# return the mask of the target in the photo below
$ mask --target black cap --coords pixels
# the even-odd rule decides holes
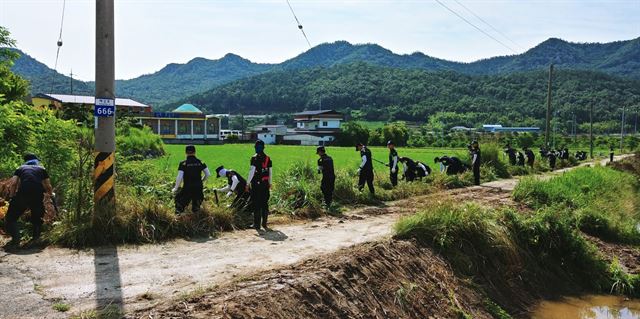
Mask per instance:
[[[365,145],[361,143],[357,143],[355,147],[355,150],[358,151],[359,151],[358,147],[363,146]]]
[[[217,167],[215,171],[216,171],[216,177],[219,178],[220,176],[219,172],[223,169],[224,169],[224,166],[220,166],[218,167]]]
[[[256,140],[255,145],[263,145],[264,147],[265,143],[261,140]]]
[[[35,154],[31,153],[28,153],[23,156],[23,159],[25,162],[33,160],[38,160],[37,156]]]
[[[188,153],[195,153],[196,151],[196,149],[194,145],[187,145],[185,148],[185,152]]]
[[[317,146],[316,153],[317,154],[319,154],[320,152],[324,152],[322,153],[326,152],[325,147],[323,146],[319,146],[318,148]]]
[[[387,147],[389,145],[396,145],[392,142],[394,141],[389,140],[387,143]]]

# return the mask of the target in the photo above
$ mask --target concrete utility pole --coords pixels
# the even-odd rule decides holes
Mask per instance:
[[[593,138],[593,103],[591,103],[590,111],[589,115],[590,123],[589,136],[590,134],[590,158],[593,159],[593,151],[594,147]]]
[[[96,37],[95,106],[94,110],[95,122],[95,133],[94,172],[93,176],[94,186],[94,213],[110,216],[115,216],[115,180],[114,176],[115,164],[115,113],[116,109],[115,102],[114,35],[114,0],[96,0]]]
[[[73,95],[73,73],[71,69],[70,76],[70,95]]]
[[[623,106],[622,109],[621,131],[620,146],[620,153],[623,154],[624,142],[624,137],[625,129],[624,131],[625,121],[625,106]]]
[[[551,103],[552,81],[552,76],[554,67],[551,63],[549,70],[548,90],[547,107],[546,119],[545,134],[545,146],[548,147],[549,145],[550,122],[551,120]]]

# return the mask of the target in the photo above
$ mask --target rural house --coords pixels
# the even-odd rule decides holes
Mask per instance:
[[[294,114],[294,120],[297,126],[293,129],[289,129],[287,133],[284,137],[284,143],[288,144],[303,145],[327,145],[336,140],[336,135],[340,132],[341,124],[343,117],[342,113],[332,110],[321,110],[319,111],[307,111]]]
[[[200,110],[192,104],[184,104],[170,112],[153,112],[139,118],[142,124],[151,128],[154,133],[159,134],[165,143],[172,144],[181,144],[185,143],[196,144],[212,144],[219,143],[220,139],[220,118],[212,115],[206,115]]]
[[[58,94],[45,94],[41,93],[36,95],[32,99],[32,103],[35,107],[52,109],[53,110],[62,110],[66,108],[83,108],[89,111],[93,110],[95,102],[95,97],[93,96],[70,95]],[[117,112],[123,112],[136,115],[143,114],[148,114],[152,112],[152,108],[149,106],[131,99],[123,98],[116,98],[115,101]]]

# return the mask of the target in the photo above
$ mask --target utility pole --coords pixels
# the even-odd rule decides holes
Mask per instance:
[[[594,146],[593,139],[593,103],[591,103],[589,116],[590,122],[590,127],[589,131],[590,139],[590,158],[593,159],[593,150]]]
[[[73,95],[73,73],[71,68],[70,77],[70,95]]]
[[[620,153],[623,154],[624,144],[624,135],[625,117],[625,107],[623,104],[622,111],[621,128],[620,147]]]
[[[550,131],[551,111],[551,102],[552,82],[552,78],[554,66],[551,63],[549,70],[548,90],[547,105],[546,121],[545,132],[545,146],[549,148],[549,135]]]
[[[115,167],[115,89],[114,46],[114,0],[96,0],[96,23],[95,100],[94,114],[95,118],[95,143],[93,180],[94,184],[94,214],[109,217],[115,216],[115,179],[114,175]]]

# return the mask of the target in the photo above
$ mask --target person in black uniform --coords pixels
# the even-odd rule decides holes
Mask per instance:
[[[445,173],[448,175],[454,175],[462,173],[466,170],[465,166],[459,158],[455,157],[444,156],[442,157],[436,157],[434,160],[435,163],[441,163],[441,172]]]
[[[534,152],[530,149],[528,147],[524,147],[524,151],[527,158],[527,165],[530,165],[528,166],[532,167],[534,166],[535,156]]]
[[[48,173],[43,167],[39,165],[39,159],[33,154],[28,154],[23,157],[25,164],[21,166],[15,171],[10,184],[18,187],[15,193],[10,200],[8,211],[5,217],[5,225],[7,233],[13,238],[8,246],[16,246],[20,244],[20,232],[17,221],[22,214],[28,209],[31,211],[31,221],[33,228],[32,236],[34,241],[40,238],[45,210],[43,202],[45,193],[53,195],[52,189]]]
[[[416,177],[422,180],[422,178],[427,176],[431,174],[431,169],[427,164],[420,161],[416,161]]]
[[[614,147],[612,146],[610,146],[610,151],[609,155],[610,159],[610,162],[613,162],[614,160]]]
[[[402,162],[403,166],[403,178],[408,182],[412,182],[415,180],[416,176],[417,164],[411,159],[407,157],[400,157],[400,162]]]
[[[507,144],[504,150],[504,151],[508,156],[510,165],[516,165],[516,150],[513,148],[512,148],[510,144]]]
[[[517,154],[517,166],[525,166],[525,158],[524,154],[520,151],[518,151]]]
[[[206,165],[196,157],[196,148],[192,144],[185,147],[186,159],[180,163],[178,169],[178,173],[172,193],[176,194],[175,199],[175,204],[176,214],[182,214],[190,202],[192,212],[198,212],[204,199],[203,189],[203,185],[207,178],[211,175],[209,170]],[[184,187],[178,192],[181,182]]]
[[[229,197],[235,193],[236,195],[229,208],[244,209],[249,200],[249,194],[246,190],[247,184],[246,180],[238,173],[233,170],[229,170],[224,168],[224,166],[219,166],[216,170],[217,178],[222,177],[227,177],[227,186],[226,186],[217,190],[223,192],[227,192],[226,196]]]
[[[391,140],[387,142],[387,146],[389,150],[389,161],[387,166],[390,168],[390,179],[391,183],[393,186],[397,186],[398,182],[398,161],[399,159],[397,151],[393,142]]]
[[[321,190],[323,194],[325,207],[329,209],[332,203],[333,194],[335,187],[335,178],[334,166],[332,158],[326,154],[326,151],[324,146],[317,147],[316,154],[320,156],[317,162],[318,168],[318,172],[322,175],[321,186]]]
[[[555,170],[557,155],[556,151],[552,150],[547,153],[549,164],[549,165],[552,171]]]
[[[480,185],[480,171],[481,157],[481,153],[478,142],[474,140],[471,144],[470,150],[471,160],[472,169],[474,177],[474,184],[476,185]]]
[[[259,231],[261,226],[266,230],[268,230],[267,222],[269,211],[268,203],[270,196],[270,191],[272,179],[272,162],[269,156],[264,153],[265,145],[262,140],[256,140],[254,147],[256,152],[252,157],[250,161],[250,171],[248,177],[249,183],[247,187],[250,188],[251,199],[254,218],[253,228]]]
[[[370,150],[366,146],[359,142],[356,146],[356,151],[359,151],[362,160],[358,172],[359,178],[358,187],[361,192],[364,188],[366,182],[368,187],[371,194],[375,196],[375,191],[373,182],[374,176],[372,161],[372,154]]]

